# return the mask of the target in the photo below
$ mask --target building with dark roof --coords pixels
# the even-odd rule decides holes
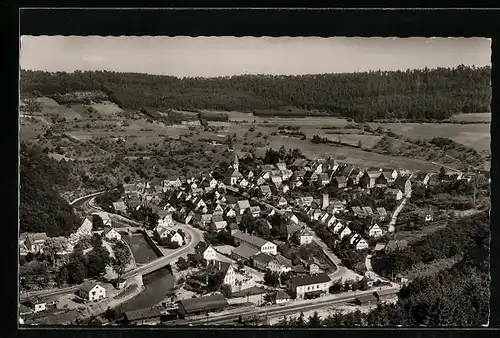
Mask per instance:
[[[179,301],[178,309],[180,316],[185,317],[191,315],[196,315],[206,313],[223,309],[229,306],[229,305],[225,297],[221,294],[213,294],[213,295],[197,298],[188,299],[184,299]]]
[[[123,314],[123,320],[125,324],[141,324],[142,322],[156,320],[160,320],[161,314],[162,313],[158,310],[153,308],[147,308],[145,309],[141,309],[132,311],[128,311]]]
[[[373,294],[366,294],[368,295],[364,295],[356,297],[354,301],[355,304],[361,306],[365,306],[371,304],[377,303],[378,302],[378,298]]]

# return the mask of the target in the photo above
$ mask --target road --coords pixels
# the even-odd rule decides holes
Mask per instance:
[[[390,232],[394,232],[395,230],[395,226],[399,213],[401,212],[409,197],[405,197],[400,204],[395,210],[391,217],[391,220],[388,225],[388,231]]]
[[[458,169],[447,166],[439,163],[433,162],[431,161],[430,163],[437,166],[443,167],[450,170],[454,171],[461,174],[463,172],[459,170]],[[454,160],[456,160],[455,158]]]
[[[168,325],[201,325],[205,324],[216,325],[227,325],[234,324],[241,314],[242,317],[253,316],[258,316],[270,318],[291,315],[299,312],[303,312],[322,308],[333,305],[337,305],[351,301],[360,296],[371,294],[378,290],[372,289],[370,290],[332,295],[310,300],[295,301],[282,305],[275,305],[257,308],[248,308],[236,309],[222,313],[211,313],[208,317],[204,316],[170,322],[166,323]],[[388,287],[383,290],[390,290],[389,294],[397,294],[400,288],[394,287]]]
[[[74,200],[69,203],[71,205],[73,205],[79,201],[83,199],[89,198],[90,197],[94,197],[98,195],[102,194],[108,191],[109,190],[103,190],[105,191],[101,191],[86,195],[78,198]]]

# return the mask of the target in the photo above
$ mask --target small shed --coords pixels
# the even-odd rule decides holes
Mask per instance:
[[[134,324],[139,323],[143,321],[160,320],[161,314],[159,310],[151,308],[147,308],[145,309],[141,309],[133,311],[128,311],[124,313],[123,317],[123,321],[127,324]]]
[[[369,294],[367,295],[359,296],[355,298],[354,302],[355,304],[360,306],[364,306],[377,303],[378,301],[378,299],[375,294]]]

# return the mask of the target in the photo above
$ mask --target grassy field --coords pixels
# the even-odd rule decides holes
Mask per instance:
[[[410,123],[384,123],[386,124],[370,123],[371,128],[376,128],[381,125],[386,129],[409,138],[418,139],[430,139],[434,137],[442,137],[449,138],[459,143],[470,146],[479,151],[485,150],[490,151],[490,124],[450,124]]]
[[[451,120],[461,122],[479,122],[490,123],[491,121],[491,113],[476,113],[474,114],[459,114],[452,116]]]
[[[115,104],[110,102],[103,102],[101,103],[97,103],[90,106],[95,109],[98,113],[106,117],[116,116],[119,113],[124,111]]]
[[[273,136],[269,138],[272,148],[279,149],[282,145],[287,149],[300,148],[304,155],[311,158],[325,158],[330,156],[345,162],[366,167],[374,166],[377,167],[383,167],[399,169],[428,170],[439,170],[439,167],[425,161],[402,157],[390,156],[363,151],[364,150],[348,147],[340,147],[323,144],[315,144],[307,140],[303,140],[278,136]],[[263,155],[267,148],[260,148],[257,152],[258,155]]]

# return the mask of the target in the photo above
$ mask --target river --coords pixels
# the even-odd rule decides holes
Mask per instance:
[[[165,299],[168,294],[173,293],[174,282],[174,278],[166,266],[165,267],[143,277],[143,280],[145,288],[141,293],[132,299],[124,303],[118,307],[119,312],[132,311],[151,307],[159,303]]]

